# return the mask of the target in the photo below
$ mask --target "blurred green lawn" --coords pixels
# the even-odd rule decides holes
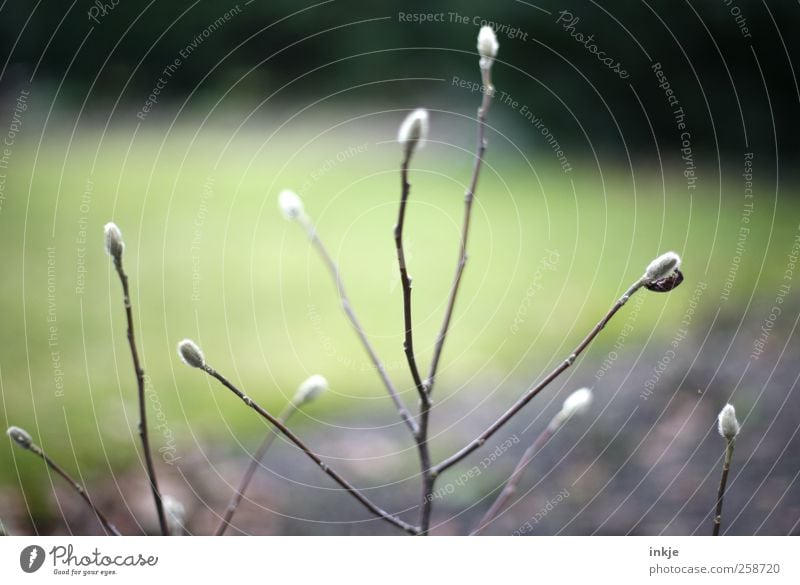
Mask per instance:
[[[386,415],[392,407],[340,309],[332,282],[299,229],[279,216],[276,194],[285,186],[300,191],[320,233],[339,262],[354,306],[408,404],[417,404],[403,358],[401,297],[392,234],[399,192],[398,153],[391,129],[364,119],[322,133],[307,127],[289,127],[278,133],[222,126],[164,128],[150,121],[137,130],[82,124],[73,137],[71,126],[49,131],[40,145],[34,132],[15,152],[0,220],[4,273],[1,286],[0,375],[4,423],[24,426],[54,455],[89,478],[129,464],[137,455],[135,386],[127,347],[119,284],[103,251],[103,224],[112,218],[123,230],[141,353],[157,399],[150,406],[156,448],[165,447],[173,435],[183,454],[213,440],[222,445],[261,434],[262,422],[222,390],[178,361],[174,345],[185,336],[198,340],[210,362],[269,408],[279,409],[306,375],[324,373],[334,392],[308,411],[323,420],[344,408]],[[740,175],[734,171],[724,179],[722,197],[712,176],[690,197],[678,169],[671,169],[664,185],[658,167],[627,169],[574,160],[572,176],[549,164],[549,152],[530,153],[532,168],[511,146],[494,137],[480,182],[466,272],[441,370],[439,402],[464,388],[477,393],[501,383],[507,401],[564,356],[656,254],[673,248],[683,255],[687,283],[670,295],[647,294],[630,341],[659,345],[674,334],[698,279],[710,285],[700,312],[713,315],[734,253],[743,201]],[[418,357],[426,368],[455,268],[464,186],[470,177],[473,127],[456,122],[452,145],[431,143],[415,157],[407,231]],[[797,206],[784,196],[776,210],[771,191],[759,191],[747,249],[728,306],[747,301],[755,286],[779,280],[783,262],[763,262],[770,236],[782,242],[796,229]],[[17,465],[26,481],[34,482],[33,460],[0,448],[0,482],[17,483]],[[85,289],[77,293],[81,223],[87,226]],[[622,325],[619,319],[589,352],[600,361]],[[91,186],[91,201],[82,209],[82,194]],[[48,257],[52,262],[53,287],[48,287]],[[63,370],[63,391],[57,385],[57,369]]]

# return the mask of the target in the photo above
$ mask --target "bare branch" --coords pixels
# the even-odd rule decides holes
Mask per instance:
[[[478,181],[483,160],[487,146],[487,141],[485,136],[486,118],[494,92],[494,88],[491,82],[491,71],[490,66],[482,66],[481,70],[484,89],[482,102],[477,114],[478,127],[477,146],[477,151],[471,180],[464,197],[464,211],[458,261],[454,278],[451,288],[442,325],[436,341],[428,377],[425,383],[428,393],[432,393],[439,362],[454,310],[457,295],[467,260],[467,246],[474,196]]]
[[[231,498],[228,504],[221,520],[215,532],[215,536],[222,536],[226,531],[251,481],[262,462],[267,452],[278,435],[274,429],[270,429],[262,441],[258,449],[251,459],[243,475],[235,492]],[[297,410],[295,403],[291,401],[277,419],[285,424]]]
[[[340,298],[341,305],[369,356],[372,363],[384,384],[402,419],[413,435],[418,434],[418,426],[399,396],[388,374],[384,365],[378,356],[356,316],[346,292],[338,266],[329,253],[309,218],[301,216],[300,221],[329,271],[334,279]]]
[[[124,247],[119,230],[115,224],[110,223],[105,226],[106,244],[107,251],[112,258],[123,289],[123,298],[127,321],[127,335],[137,383],[138,405],[140,418],[138,428],[149,482],[155,503],[161,534],[165,536],[169,534],[168,525],[158,484],[150,447],[148,430],[145,391],[145,375],[140,363],[135,338],[128,279],[123,267],[122,259]]]
[[[631,295],[650,282],[647,278],[642,277],[633,284],[616,302],[606,314],[575,349],[568,358],[562,362],[540,382],[531,388],[510,408],[475,439],[456,453],[435,466],[433,470],[435,476],[459,462],[481,446],[496,432],[503,426],[542,390],[573,364],[576,359],[594,339],[611,319],[627,302]]]
[[[406,207],[410,192],[410,184],[408,180],[408,171],[412,150],[408,149],[401,165],[401,197],[397,222],[394,232],[395,243],[403,294],[404,327],[405,331],[403,347],[412,377],[422,403],[425,404],[429,402],[429,398],[423,383],[417,366],[413,343],[413,330],[411,300],[412,280],[407,270],[403,240]]]
[[[497,518],[504,508],[506,504],[516,491],[518,485],[527,467],[541,447],[551,438],[556,429],[549,424],[537,437],[524,453],[499,495],[481,519],[476,525],[470,533],[471,536],[477,535],[493,521]]]
[[[735,439],[726,439],[726,449],[717,497],[715,514],[713,520],[713,530],[712,535],[717,537],[720,533],[721,525],[721,517],[726,486],[734,449]]]
[[[121,535],[118,530],[95,505],[91,500],[83,486],[71,477],[68,473],[46,454],[40,446],[32,442],[29,434],[18,427],[12,427],[8,429],[7,433],[16,443],[20,447],[28,451],[41,458],[47,465],[51,469],[65,480],[73,490],[77,492],[89,507],[107,532],[112,535],[117,536]]]
[[[230,390],[248,406],[269,422],[313,461],[329,476],[365,507],[376,516],[390,523],[412,535],[416,535],[420,532],[418,528],[407,523],[377,506],[327,464],[298,437],[280,420],[268,412],[246,395],[223,376],[207,364],[203,364],[200,368]]]

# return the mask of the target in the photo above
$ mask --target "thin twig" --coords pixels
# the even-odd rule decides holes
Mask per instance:
[[[422,471],[422,491],[420,511],[420,529],[423,536],[428,534],[432,509],[433,491],[438,472],[431,465],[428,443],[428,423],[432,404],[430,397],[432,393],[439,362],[455,306],[456,298],[467,259],[467,244],[475,191],[487,145],[485,134],[486,118],[494,91],[491,82],[490,66],[482,67],[481,70],[484,87],[482,102],[477,113],[477,151],[471,180],[464,197],[465,202],[458,261],[452,286],[450,291],[443,321],[435,346],[428,376],[420,390],[421,399],[420,412],[420,430],[417,437],[417,441]],[[406,338],[405,347],[413,375],[416,367],[411,340],[411,307],[410,302],[411,284],[408,278],[407,286],[404,280],[404,303],[406,318]],[[407,179],[407,158],[402,168],[403,182],[403,195],[400,214],[398,246],[398,257],[401,262],[401,276],[403,276],[405,267],[400,239],[402,235],[402,220],[409,187]]]
[[[302,224],[313,244],[331,273],[336,285],[342,307],[370,358],[397,409],[400,416],[413,435],[417,435],[419,427],[400,398],[388,374],[384,365],[378,356],[356,316],[346,292],[338,266],[319,237],[314,226],[308,218],[303,218]]]
[[[380,508],[329,466],[281,421],[261,407],[224,377],[210,366],[205,364],[200,368],[230,390],[247,405],[268,421],[311,459],[328,475],[358,501],[376,516],[390,523],[412,535],[419,535],[419,529]]]
[[[215,532],[215,536],[223,536],[230,524],[231,520],[242,500],[245,492],[259,467],[267,452],[278,435],[274,429],[270,429],[256,452],[252,457],[243,475],[235,492],[231,498],[228,504],[221,520]],[[281,422],[286,424],[294,413],[298,410],[294,402],[290,402],[278,417]]]
[[[127,323],[127,334],[137,382],[139,414],[140,418],[138,430],[142,444],[148,478],[155,503],[161,533],[165,536],[169,534],[167,521],[163,506],[162,497],[158,486],[155,469],[150,448],[147,421],[144,372],[140,364],[135,340],[133,320],[129,289],[128,278],[123,268],[121,254],[114,257],[114,265],[122,284]]]
[[[588,346],[617,312],[624,306],[633,294],[650,281],[644,277],[634,283],[616,302],[606,314],[575,349],[569,357],[562,362],[540,382],[531,388],[510,408],[475,439],[463,448],[434,467],[432,472],[437,476],[442,472],[463,459],[481,446],[516,414],[533,398],[573,364],[576,359]]]
[[[421,471],[422,475],[422,486],[420,510],[420,535],[428,535],[429,531],[433,499],[433,490],[435,482],[435,475],[433,471],[428,442],[428,433],[430,413],[432,405],[429,399],[421,403],[420,408],[420,430],[416,438],[420,460]]]
[[[454,310],[457,295],[467,260],[467,246],[474,196],[483,160],[487,146],[487,141],[485,136],[486,120],[487,113],[494,93],[494,89],[491,83],[490,67],[481,67],[484,89],[482,102],[477,114],[478,127],[477,134],[477,151],[471,180],[464,197],[464,211],[458,261],[454,278],[451,288],[442,325],[435,346],[428,376],[425,382],[428,393],[432,393],[439,362]]]
[[[407,203],[410,192],[410,184],[408,180],[408,171],[413,148],[407,148],[401,166],[401,197],[397,222],[394,233],[397,256],[403,292],[404,327],[405,331],[403,347],[414,383],[420,398],[420,413],[418,431],[414,434],[420,460],[422,487],[420,503],[420,535],[427,535],[430,522],[434,479],[431,473],[431,460],[428,442],[428,431],[431,403],[427,389],[423,383],[418,370],[413,344],[413,330],[411,301],[412,281],[407,270],[403,239],[403,233]]]
[[[82,485],[75,480],[61,467],[45,453],[41,447],[33,443],[25,448],[43,459],[46,464],[57,474],[63,478],[81,497],[90,508],[106,531],[112,535],[117,536],[121,535],[118,530],[94,504],[89,497]]]
[[[499,495],[481,519],[476,525],[470,533],[471,536],[478,534],[494,520],[498,517],[508,501],[514,494],[525,470],[535,455],[539,450],[553,435],[556,427],[552,425],[548,425],[537,437],[524,453],[506,483]]]
[[[394,236],[403,293],[404,330],[404,341],[403,346],[411,374],[422,403],[427,403],[429,399],[418,369],[413,344],[413,330],[411,301],[412,281],[407,269],[403,239],[406,209],[410,191],[410,184],[408,180],[408,173],[410,160],[413,149],[407,149],[401,164],[401,197],[397,223],[394,230]]]
[[[735,439],[726,439],[726,449],[717,497],[715,514],[713,520],[713,536],[718,536],[720,533],[723,502],[726,486],[734,449]]]

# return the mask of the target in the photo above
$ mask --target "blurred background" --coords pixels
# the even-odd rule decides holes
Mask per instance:
[[[726,402],[734,403],[741,423],[722,527],[727,534],[797,534],[800,521],[798,355],[800,212],[798,172],[797,4],[743,0],[716,2],[381,2],[183,2],[8,0],[0,5],[0,315],[0,408],[3,424],[21,426],[79,480],[124,533],[157,531],[136,429],[138,414],[119,283],[103,247],[103,225],[113,219],[122,230],[141,357],[147,374],[151,437],[162,489],[186,507],[186,533],[209,534],[267,427],[227,391],[179,362],[174,345],[186,336],[200,343],[209,362],[271,411],[280,411],[306,376],[324,373],[332,389],[293,418],[291,427],[379,504],[411,521],[416,515],[419,479],[416,450],[339,306],[336,288],[301,230],[281,217],[276,196],[285,187],[297,191],[338,264],[356,311],[407,405],[416,413],[417,399],[402,349],[402,296],[392,236],[400,188],[397,126],[413,107],[430,109],[430,141],[413,159],[406,237],[418,359],[427,370],[456,265],[463,196],[473,166],[480,78],[474,42],[480,25],[492,24],[500,41],[485,163],[477,192],[467,265],[438,380],[431,426],[432,457],[440,461],[472,439],[568,354],[654,256],[671,249],[683,256],[684,284],[667,295],[641,291],[572,367],[477,452],[437,480],[433,533],[465,534],[488,507],[521,455],[576,387],[593,387],[595,400],[586,416],[570,421],[534,458],[508,511],[485,531],[492,534],[709,534],[725,442],[716,433],[716,415]],[[269,454],[229,532],[251,534],[396,534],[395,528],[373,519],[288,443],[279,439]],[[102,530],[80,502],[42,463],[6,442],[0,449],[0,523],[9,534],[93,534]]]

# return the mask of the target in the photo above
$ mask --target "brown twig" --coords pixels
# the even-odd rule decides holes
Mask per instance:
[[[431,460],[428,442],[428,430],[431,406],[429,394],[420,376],[413,346],[413,331],[411,298],[412,282],[407,270],[403,240],[406,207],[410,192],[410,184],[408,178],[409,163],[415,146],[405,148],[401,169],[401,196],[397,223],[394,230],[394,236],[403,293],[404,327],[405,331],[403,347],[414,383],[420,398],[420,413],[418,429],[414,436],[419,455],[422,481],[422,489],[420,503],[420,535],[428,535],[432,504],[432,493],[434,481],[431,472]]]
[[[230,524],[232,518],[241,502],[248,487],[266,454],[277,436],[276,430],[270,429],[256,452],[252,457],[243,475],[235,492],[231,498],[228,504],[221,520],[215,532],[215,536],[223,536]],[[277,419],[285,424],[297,410],[297,405],[291,401]]]
[[[378,356],[356,316],[346,292],[338,266],[319,237],[314,226],[307,217],[301,217],[301,223],[319,254],[329,270],[335,282],[342,307],[362,343],[396,407],[401,418],[413,435],[417,435],[419,427],[400,398],[388,374],[384,365]]]
[[[282,422],[255,402],[209,365],[203,364],[200,368],[230,390],[246,404],[269,422],[319,466],[322,470],[373,514],[412,535],[419,535],[419,529],[380,508],[329,466]]]
[[[457,267],[448,300],[442,325],[437,337],[429,372],[425,385],[428,393],[432,393],[439,362],[454,310],[457,295],[467,260],[467,245],[474,197],[487,144],[485,133],[487,113],[494,93],[489,65],[481,68],[484,89],[482,102],[477,114],[478,127],[477,134],[477,151],[471,180],[464,197],[464,211]]]
[[[569,357],[562,362],[540,382],[531,388],[510,408],[475,439],[460,450],[437,465],[433,468],[433,472],[436,477],[444,471],[459,462],[481,446],[496,432],[503,426],[542,390],[573,364],[576,359],[588,346],[617,312],[624,306],[633,294],[650,281],[644,277],[636,281],[616,302],[606,314],[575,349]]]
[[[407,204],[410,192],[410,184],[408,180],[409,165],[413,148],[407,148],[401,166],[401,196],[397,223],[394,229],[394,237],[403,293],[404,337],[403,347],[414,383],[423,404],[430,401],[418,370],[413,344],[413,331],[411,298],[412,280],[408,273],[404,248],[403,237]]]
[[[525,470],[535,455],[539,450],[553,435],[557,427],[549,424],[537,437],[524,453],[499,495],[481,519],[476,525],[470,533],[471,536],[477,535],[494,520],[498,517],[508,501],[514,494]]]
[[[430,413],[432,405],[431,401],[427,400],[422,402],[420,406],[420,430],[416,438],[420,460],[420,464],[422,476],[422,487],[420,509],[420,535],[428,535],[432,510],[433,496],[433,490],[435,482],[435,476],[433,471],[428,442],[428,433]]]
[[[51,469],[65,480],[81,497],[86,503],[95,515],[101,524],[109,534],[116,536],[122,535],[118,530],[94,504],[89,497],[83,486],[71,477],[68,473],[46,454],[40,446],[32,442],[28,434],[22,431],[21,440],[19,435],[11,436],[20,447],[31,452],[41,458],[47,465]]]
[[[167,521],[163,506],[162,497],[158,486],[155,469],[150,448],[147,421],[144,372],[140,364],[135,340],[133,320],[129,289],[128,278],[123,268],[122,261],[122,253],[113,256],[115,268],[119,276],[122,285],[127,322],[127,334],[137,382],[139,414],[140,418],[138,430],[142,444],[148,478],[155,503],[161,533],[165,536],[169,534]]]
[[[464,197],[465,204],[459,251],[459,257],[453,282],[448,298],[444,319],[435,345],[428,377],[420,387],[417,373],[415,379],[421,397],[419,434],[416,436],[422,471],[422,491],[420,511],[420,530],[423,535],[428,535],[432,508],[432,496],[437,473],[431,465],[428,443],[428,434],[429,418],[432,405],[430,397],[432,393],[439,362],[451,320],[459,287],[467,259],[467,244],[475,191],[487,145],[485,134],[486,118],[494,91],[491,82],[491,61],[482,62],[481,68],[482,80],[485,88],[481,105],[478,110],[477,151],[471,180]],[[407,276],[404,282],[404,304],[406,320],[406,340],[404,345],[413,376],[416,368],[411,337],[411,306],[410,301],[411,283]],[[403,218],[409,187],[407,177],[408,157],[405,158],[402,169],[403,196],[401,200],[400,216],[396,238],[402,278],[405,273],[405,264],[401,245]]]
[[[726,486],[734,449],[735,439],[726,439],[726,449],[717,497],[715,514],[713,520],[713,536],[718,536],[720,533],[723,502]]]

